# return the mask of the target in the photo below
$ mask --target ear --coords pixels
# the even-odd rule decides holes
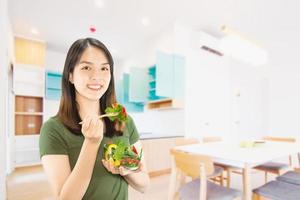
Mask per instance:
[[[73,85],[74,83],[73,78],[73,74],[71,72],[69,75],[69,80]]]

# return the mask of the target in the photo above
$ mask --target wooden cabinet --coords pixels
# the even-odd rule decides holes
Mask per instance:
[[[20,96],[16,96],[15,99],[15,166],[17,167],[31,165],[40,163],[38,143],[39,135],[40,131],[43,121],[43,97]]]
[[[43,119],[43,98],[41,97],[19,96],[15,96],[15,134],[18,135],[30,135],[39,134]]]
[[[167,99],[163,99],[152,101],[147,103],[147,108],[149,109],[162,110],[171,109],[175,109],[182,108],[183,106],[183,102],[179,100],[166,98]]]
[[[145,156],[145,160],[147,167],[150,176],[154,176],[159,175],[170,172],[171,166],[171,162],[170,149],[174,147],[175,147],[175,142],[176,138],[175,137],[173,138],[167,138],[151,139],[147,139],[141,140],[143,147],[143,151]]]

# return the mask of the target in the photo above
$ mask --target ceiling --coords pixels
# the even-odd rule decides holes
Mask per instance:
[[[174,0],[102,0],[104,6],[100,8],[95,5],[95,0],[9,0],[8,5],[9,15],[14,33],[18,35],[41,40],[46,41],[48,48],[65,53],[72,42],[79,38],[90,36],[95,37],[102,41],[113,51],[114,57],[122,59],[134,56],[135,52],[143,50],[145,44],[146,44],[161,33],[175,22],[190,26],[196,29],[202,29],[212,33],[217,33],[219,29],[222,25],[227,25],[254,38],[262,44],[267,46],[275,40],[283,40],[282,33],[288,29],[294,29],[299,27],[297,20],[300,17],[297,10],[299,7],[297,0],[286,1],[280,0],[276,1],[268,0],[228,0],[224,1],[214,0],[186,0],[186,1]],[[140,20],[144,17],[148,17],[150,22],[148,26],[143,26]],[[30,32],[33,26],[39,31],[38,36]],[[97,30],[94,34],[89,31],[90,26],[95,26]]]

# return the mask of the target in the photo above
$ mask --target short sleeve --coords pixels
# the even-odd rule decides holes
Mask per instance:
[[[63,133],[59,131],[63,131],[59,126],[58,122],[52,118],[45,122],[42,127],[40,134],[39,143],[40,157],[41,157],[48,154],[68,154],[67,147],[66,143],[62,136]]]
[[[132,144],[136,143],[139,139],[139,135],[134,122],[132,118],[129,116],[129,140],[130,144]]]

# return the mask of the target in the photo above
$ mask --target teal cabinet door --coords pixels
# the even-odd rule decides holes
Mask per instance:
[[[147,101],[148,91],[148,81],[149,83],[148,69],[146,68],[130,68],[129,79],[129,102],[133,102],[140,103],[145,102]]]
[[[61,96],[61,86],[62,74],[58,72],[46,71],[45,80],[46,81],[45,88],[45,98],[51,100],[60,100]]]
[[[185,58],[181,56],[175,55],[173,57],[173,76],[174,80],[173,85],[173,90],[174,92],[172,97],[176,99],[182,99],[184,98],[185,82]]]
[[[116,93],[117,101],[121,104],[126,108],[127,112],[143,112],[144,110],[144,106],[142,103],[138,103],[130,102],[129,99],[129,79],[130,75],[128,74],[124,74],[123,76],[123,80],[118,80],[116,83]]]
[[[116,98],[118,103],[123,105],[124,103],[124,87],[123,80],[117,80],[115,86],[116,94]]]
[[[173,95],[173,56],[165,53],[159,52],[157,52],[156,69],[156,95],[159,96],[168,97],[172,97]]]

